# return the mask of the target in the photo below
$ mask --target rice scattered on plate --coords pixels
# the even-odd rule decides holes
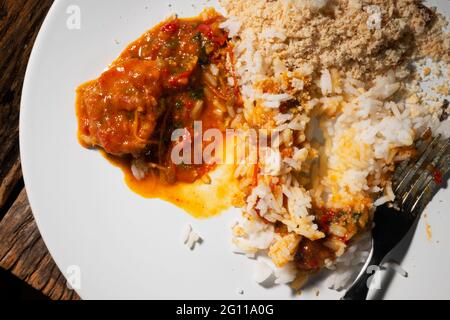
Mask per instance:
[[[196,246],[202,242],[203,242],[203,238],[195,231],[194,230],[190,224],[186,225],[182,233],[182,240],[183,244],[191,250],[194,250]]]

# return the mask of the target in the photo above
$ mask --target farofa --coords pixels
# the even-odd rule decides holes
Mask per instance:
[[[255,34],[262,33],[265,28],[274,28],[281,31],[287,39],[276,53],[275,57],[282,59],[290,69],[295,69],[305,64],[313,66],[316,72],[326,68],[339,67],[340,71],[348,72],[352,77],[371,79],[375,76],[393,68],[397,68],[406,63],[410,57],[418,58],[426,56],[449,63],[450,41],[448,35],[443,30],[447,22],[442,15],[424,6],[418,0],[384,0],[362,1],[355,0],[345,1],[297,1],[275,1],[257,0],[243,1],[221,1],[229,16],[238,17],[242,25],[242,30],[251,30]],[[370,5],[379,5],[383,19],[380,29],[370,29],[367,25],[367,20],[370,15],[364,8]],[[258,43],[262,54],[273,42],[271,38]],[[322,9],[313,5],[317,4],[328,3]]]

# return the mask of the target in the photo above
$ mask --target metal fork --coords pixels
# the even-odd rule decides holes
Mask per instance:
[[[372,245],[370,257],[356,279],[341,299],[346,300],[366,300],[369,289],[369,280],[372,274],[367,270],[369,266],[380,266],[387,255],[404,237],[418,218],[428,202],[441,186],[443,177],[447,176],[450,171],[450,161],[449,153],[450,139],[443,140],[441,134],[433,138],[422,137],[416,144],[418,155],[409,161],[404,161],[396,170],[393,177],[393,189],[396,199],[394,205],[383,205],[377,208],[374,215],[374,227],[372,231]],[[369,268],[373,270],[378,268]]]

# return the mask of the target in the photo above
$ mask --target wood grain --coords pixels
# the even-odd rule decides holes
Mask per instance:
[[[50,255],[40,235],[33,217],[24,188],[15,202],[3,219],[0,224],[0,266],[5,269],[10,271],[19,278],[24,280],[34,287],[35,289],[40,290],[46,295],[53,299],[79,299],[76,293],[67,287],[65,279],[58,269]]]
[[[28,59],[37,33],[44,18],[53,1],[49,0],[32,0],[28,1],[2,0],[0,6],[0,125],[0,208],[4,205],[21,176],[20,169],[19,150],[18,127],[20,100],[23,81]]]
[[[23,185],[19,152],[19,114],[22,85],[29,57],[32,47],[41,25],[54,0],[0,0],[0,7],[0,220],[0,267],[10,271],[16,276],[53,299],[79,299],[75,292],[67,288],[65,279],[51,257],[39,233],[30,208]]]

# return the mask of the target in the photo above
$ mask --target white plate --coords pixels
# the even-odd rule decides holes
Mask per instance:
[[[76,86],[95,77],[134,39],[172,13],[187,16],[197,15],[206,4],[200,1],[172,0],[168,1],[132,0],[58,0],[52,7],[40,31],[28,66],[21,105],[20,134],[22,164],[28,196],[40,231],[47,246],[61,271],[72,280],[80,274],[78,292],[83,299],[114,298],[171,298],[210,299],[227,298],[264,299],[316,298],[315,291],[320,288],[319,298],[338,298],[340,294],[327,289],[324,282],[316,282],[298,297],[293,297],[287,285],[266,289],[252,281],[253,262],[230,251],[230,223],[239,212],[232,210],[209,220],[197,220],[172,205],[159,200],[144,199],[135,194],[125,185],[121,171],[108,163],[98,153],[84,149],[77,142],[77,126],[74,104]],[[420,222],[410,247],[401,264],[409,273],[408,279],[395,275],[386,292],[385,298],[450,298],[450,236],[447,230],[450,223],[450,216],[445,209],[449,206],[450,192],[442,189],[426,211],[433,233],[432,241],[427,240],[424,221]],[[190,222],[206,241],[192,253],[181,244],[180,235],[183,227]],[[67,21],[79,7],[81,16],[81,29],[68,29]],[[207,6],[217,6],[216,1],[208,1]],[[398,259],[405,253],[399,250],[397,255]],[[244,289],[244,295],[238,294],[238,289]],[[449,3],[443,0],[439,4]]]

